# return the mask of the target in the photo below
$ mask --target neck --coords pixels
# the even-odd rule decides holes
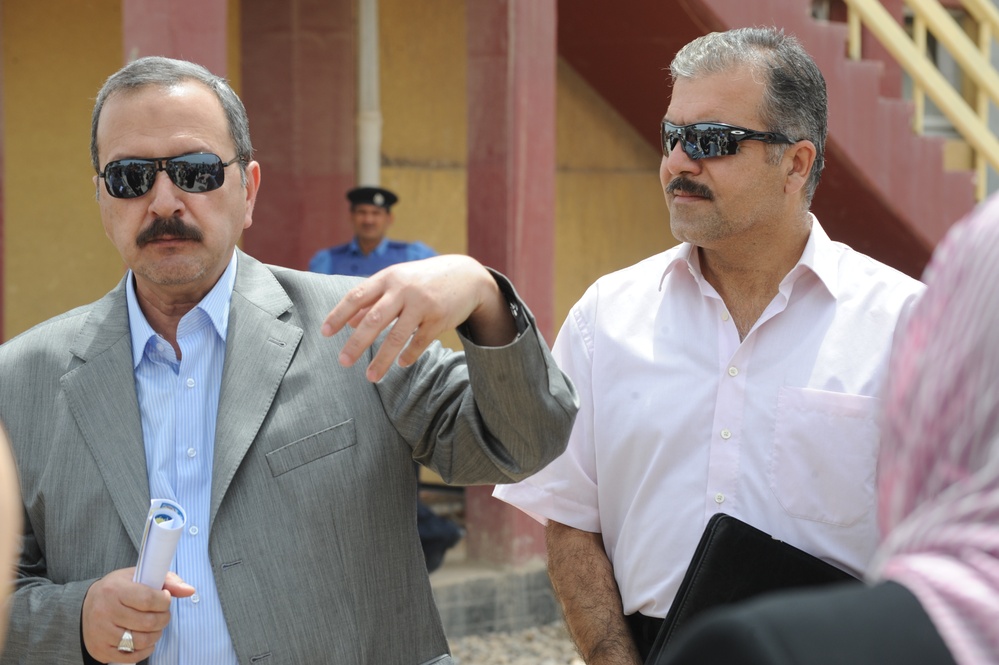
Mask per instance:
[[[181,351],[177,341],[177,330],[180,320],[200,302],[207,292],[185,294],[178,296],[164,297],[163,293],[141,287],[137,279],[135,292],[138,304],[149,324],[155,332],[169,342],[175,351],[177,358],[181,359]]]
[[[362,253],[366,256],[368,255],[378,247],[383,240],[380,238],[376,240],[363,240],[357,237],[357,243]]]
[[[781,282],[800,259],[811,230],[810,220],[794,232],[760,242],[741,242],[736,250],[722,250],[698,248],[701,271],[706,281],[712,285],[724,302],[740,334],[740,339],[744,339],[777,293]]]

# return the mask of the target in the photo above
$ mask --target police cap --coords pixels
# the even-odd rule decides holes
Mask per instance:
[[[397,195],[387,189],[376,187],[365,186],[355,188],[347,192],[347,197],[351,204],[351,207],[362,204],[367,204],[381,207],[387,211],[398,201]]]

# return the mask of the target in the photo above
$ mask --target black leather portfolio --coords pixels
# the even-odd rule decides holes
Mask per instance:
[[[734,517],[719,512],[710,519],[696,549],[686,573],[645,664],[654,665],[664,662],[668,644],[678,630],[688,623],[691,618],[710,608],[743,600],[769,591],[858,580],[849,574],[824,561],[770,535]]]

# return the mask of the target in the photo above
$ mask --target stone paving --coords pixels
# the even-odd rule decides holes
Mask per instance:
[[[584,665],[575,650],[567,633],[563,621],[559,621],[545,625],[512,632],[499,632],[470,635],[450,640],[453,658],[457,665]]]

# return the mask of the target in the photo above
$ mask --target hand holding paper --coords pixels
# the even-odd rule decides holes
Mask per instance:
[[[100,662],[119,662],[136,663],[149,657],[170,619],[171,598],[191,596],[195,591],[170,569],[186,519],[186,513],[181,506],[171,500],[155,499],[150,504],[140,545],[137,566],[133,569],[121,569],[110,572],[91,585],[84,599],[81,621],[83,643],[87,654]],[[125,651],[126,646],[131,646],[133,651]]]
[[[163,588],[166,575],[170,568],[186,519],[185,512],[181,506],[175,502],[165,499],[153,499],[148,513],[134,578],[135,581],[158,590]]]

